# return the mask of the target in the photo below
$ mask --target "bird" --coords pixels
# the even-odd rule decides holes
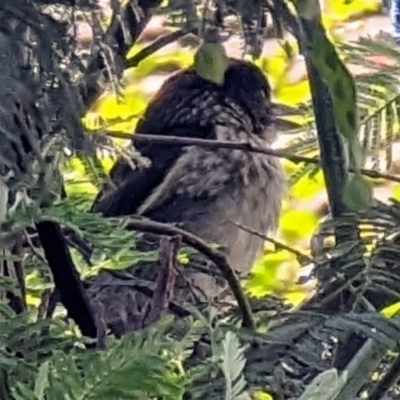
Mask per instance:
[[[132,167],[132,163],[123,158],[118,159],[110,170],[109,182],[104,184],[93,204],[92,211],[107,217],[139,216],[163,223],[172,223],[210,243],[216,243],[224,253],[230,266],[240,274],[247,274],[263,249],[262,235],[276,231],[281,211],[281,206],[287,190],[287,180],[279,159],[265,154],[228,148],[209,148],[191,145],[185,147],[148,142],[137,142],[133,140],[130,146],[150,162]],[[199,77],[193,65],[169,77],[151,100],[137,124],[135,132],[146,135],[174,136],[246,143],[257,148],[270,149],[277,136],[277,130],[274,126],[274,118],[270,84],[261,69],[249,61],[229,58],[222,85]],[[197,272],[192,274],[191,278],[202,293],[212,297],[220,294],[221,286],[204,273]],[[260,232],[259,236],[248,231]]]

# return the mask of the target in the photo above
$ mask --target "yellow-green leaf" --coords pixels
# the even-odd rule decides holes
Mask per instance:
[[[358,142],[358,124],[357,101],[357,93],[354,79],[345,65],[339,56],[334,45],[327,36],[326,32],[321,23],[320,18],[317,12],[312,12],[312,10],[319,10],[315,0],[302,0],[295,3],[297,11],[302,19],[308,42],[308,55],[312,63],[317,69],[328,88],[331,95],[334,115],[336,124],[340,133],[346,140],[346,145],[348,149],[349,159],[350,166],[358,171],[362,166],[362,149]]]
[[[197,50],[194,57],[194,67],[198,75],[204,79],[215,83],[221,85],[224,83],[224,77],[228,64],[228,59],[224,48],[215,37],[209,36],[211,37],[205,39],[202,44]]]
[[[350,210],[354,211],[358,211],[366,209],[372,205],[373,191],[370,182],[365,179],[361,174],[357,173],[352,176],[346,184],[343,191],[343,200],[346,205]]]

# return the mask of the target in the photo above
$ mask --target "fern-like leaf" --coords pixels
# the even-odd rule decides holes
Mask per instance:
[[[225,400],[249,400],[250,396],[245,392],[246,382],[244,375],[244,370],[246,362],[244,355],[245,348],[241,347],[237,335],[231,331],[228,331],[222,343],[223,350],[221,368],[225,378],[226,385]]]

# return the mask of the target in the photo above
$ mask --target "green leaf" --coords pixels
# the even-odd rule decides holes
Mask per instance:
[[[300,400],[333,400],[343,386],[347,379],[347,372],[345,371],[339,375],[337,370],[333,368],[323,372],[316,376],[299,399]]]
[[[291,209],[283,213],[281,218],[280,225],[280,229],[282,237],[286,242],[293,243],[302,240],[311,236],[315,230],[318,224],[318,217],[317,213],[312,210],[296,209]]]
[[[223,358],[221,367],[225,377],[226,386],[225,387],[225,400],[250,400],[250,396],[245,392],[246,382],[244,375],[245,360],[244,355],[244,348],[240,346],[238,338],[232,331],[228,331],[226,334],[222,344],[223,350]]]
[[[211,31],[197,50],[194,56],[194,67],[198,75],[204,79],[215,83],[221,85],[224,83],[224,77],[228,64],[228,59],[224,48],[219,41],[217,34]]]
[[[13,398],[16,400],[40,400],[42,399],[38,399],[34,392],[21,382],[17,382],[15,388],[13,388]]]
[[[316,19],[318,17],[317,12],[318,8],[319,8],[318,4],[318,0],[297,0],[296,4],[297,10],[300,16],[303,18],[311,21]]]
[[[340,58],[333,43],[328,38],[317,13],[318,7],[316,0],[301,0],[296,3],[297,10],[302,18],[307,34],[307,39],[309,46],[308,53],[312,63],[317,69],[328,88],[331,95],[335,120],[337,126],[340,133],[346,140],[346,145],[348,150],[350,167],[354,168],[357,171],[361,168],[363,159],[362,148],[358,141],[358,122],[357,93],[355,81],[346,66]]]
[[[312,50],[310,54],[314,64],[318,69],[328,87],[332,97],[335,119],[341,134],[348,140],[352,142],[357,135],[358,131],[357,102],[356,89],[354,80],[344,63],[340,59],[333,43],[327,37],[321,26],[313,37]]]
[[[35,384],[34,391],[35,395],[39,400],[43,400],[45,399],[44,394],[46,389],[49,385],[49,371],[50,365],[49,361],[46,361],[40,366],[38,375]]]
[[[17,366],[17,362],[15,359],[10,356],[0,354],[0,367],[9,368],[15,367]]]
[[[346,184],[343,191],[343,200],[346,205],[350,210],[355,211],[359,211],[364,210],[371,206],[372,204],[373,193],[371,184],[361,174],[357,173],[350,177],[349,181]]]

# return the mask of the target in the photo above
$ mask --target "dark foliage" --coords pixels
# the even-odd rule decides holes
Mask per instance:
[[[41,245],[56,288],[45,314],[52,317],[57,295],[84,335],[104,339],[106,324],[118,337],[131,330],[140,330],[157,319],[167,308],[178,317],[187,317],[193,311],[186,303],[196,304],[198,310],[210,297],[213,305],[224,308],[224,315],[233,319],[228,328],[235,328],[237,309],[228,307],[224,291],[227,279],[216,266],[221,258],[243,274],[248,271],[262,245],[263,239],[247,230],[263,233],[276,226],[285,180],[276,159],[257,152],[187,145],[181,146],[134,140],[133,146],[149,163],[119,159],[111,172],[111,179],[98,196],[92,210],[110,218],[111,222],[92,213],[89,217],[101,227],[111,226],[121,215],[130,228],[141,230],[127,218],[132,214],[158,224],[155,229],[129,244],[139,255],[150,250],[159,254],[158,261],[141,261],[127,271],[104,271],[82,284],[72,260],[64,233],[76,234],[53,219],[42,218],[51,208],[42,212],[52,201],[38,199],[40,219],[32,224],[37,243]],[[350,369],[369,337],[380,347],[370,358],[372,367],[350,389],[355,396],[388,348],[395,349],[399,332],[399,322],[382,318],[376,311],[397,300],[400,290],[398,276],[398,203],[367,211],[366,216],[347,215],[341,192],[349,175],[345,167],[344,150],[333,108],[334,89],[330,91],[318,68],[306,53],[306,59],[314,103],[318,141],[334,225],[329,231],[336,244],[332,252],[323,244],[314,258],[314,272],[319,280],[319,292],[298,312],[283,313],[280,304],[253,310],[263,333],[242,329],[237,336],[250,346],[244,351],[231,339],[231,351],[223,354],[226,363],[244,354],[247,360],[227,369],[250,387],[266,389],[280,399],[298,398],[313,378],[333,365],[340,370]],[[128,50],[138,38],[160,1],[127,1],[103,33],[93,15],[94,5],[89,1],[76,2],[97,29],[88,61],[75,63],[81,56],[72,43],[64,41],[71,19],[64,24],[42,14],[38,5],[52,4],[52,0],[34,1],[13,0],[0,5],[1,16],[14,17],[1,22],[0,47],[5,79],[0,91],[2,99],[0,164],[12,201],[17,200],[20,181],[31,189],[37,181],[33,165],[42,155],[42,147],[59,134],[65,139],[60,142],[82,157],[82,141],[80,118],[107,85],[116,85],[124,67],[138,65],[148,49],[144,49],[129,61],[125,60]],[[249,63],[231,59],[223,85],[219,86],[199,78],[193,69],[180,72],[168,80],[149,105],[137,128],[139,134],[237,141],[268,149],[275,135],[269,85],[259,70]],[[272,2],[218,2],[217,25],[222,26],[224,16],[230,12],[241,15],[243,32],[252,54],[260,54],[260,37],[254,32],[265,25],[264,10],[268,9],[282,26],[282,17],[302,46],[322,27],[317,17],[312,25],[308,18],[298,21],[279,0]],[[215,258],[191,253],[189,265],[176,267],[176,254],[180,243],[193,244],[177,231],[159,228],[162,223],[177,226],[222,246],[220,253],[207,252]],[[194,398],[222,399],[226,384],[221,367],[218,373],[205,374],[190,388]],[[16,277],[20,292],[7,292],[8,303],[19,315],[14,318],[23,321],[25,308],[22,262],[7,262],[2,272],[8,277]],[[190,20],[195,2],[169,1],[169,6],[179,8],[184,17],[170,42],[188,32],[198,32],[199,19]],[[195,348],[186,365],[189,373],[216,350],[208,334],[193,338]],[[1,326],[7,334],[5,358],[15,361],[9,354],[17,348],[16,357],[26,359],[26,348],[13,341],[13,325]],[[398,358],[375,390],[375,399],[380,397],[398,380]],[[79,367],[73,379],[63,382],[65,388],[72,382],[85,388],[88,379],[97,382],[101,372]],[[126,357],[140,365],[140,340],[136,340],[133,355],[122,346],[114,356],[114,362]],[[9,398],[11,375],[0,365],[0,387],[2,398]],[[363,222],[375,226],[371,238],[362,236]],[[63,381],[66,366],[53,366]],[[343,81],[338,74],[336,90],[343,94]],[[159,248],[159,233],[176,237],[163,240]],[[66,7],[75,6],[75,2],[64,1]],[[45,337],[46,328],[34,337]],[[388,134],[388,148],[395,139]],[[141,379],[137,390],[143,398]],[[22,45],[29,38],[33,47]],[[167,339],[157,350],[165,350]],[[86,155],[96,153],[88,146]],[[117,390],[124,390],[123,386],[111,385]],[[17,245],[11,252],[20,255]],[[58,159],[45,156],[53,164]],[[107,362],[96,361],[104,368]],[[391,102],[398,108],[398,99]],[[195,393],[201,386],[204,393]],[[176,323],[173,334],[180,328]]]

